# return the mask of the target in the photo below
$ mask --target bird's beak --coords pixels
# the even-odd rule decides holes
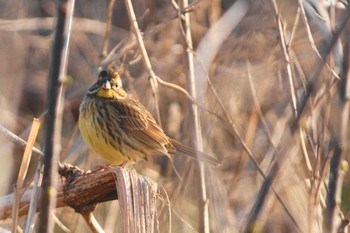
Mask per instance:
[[[108,80],[103,84],[102,88],[105,90],[107,90],[111,89],[111,85],[109,81]]]

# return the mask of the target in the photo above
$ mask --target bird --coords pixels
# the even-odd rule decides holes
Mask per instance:
[[[100,71],[97,80],[88,90],[79,107],[79,118],[78,122],[81,135],[83,139],[91,149],[111,164],[120,165],[136,162],[140,160],[148,160],[149,156],[163,155],[170,156],[176,154],[183,154],[192,157],[209,164],[216,166],[220,165],[220,161],[212,156],[196,150],[189,146],[183,144],[178,141],[167,136],[148,110],[135,98],[123,89],[121,77],[118,71],[112,68],[107,68]]]

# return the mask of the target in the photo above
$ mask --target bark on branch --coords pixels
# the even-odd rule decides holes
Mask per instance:
[[[77,212],[82,213],[89,211],[97,204],[103,202],[117,199],[116,180],[113,170],[118,168],[101,167],[92,171],[85,172],[75,167],[68,165],[64,165],[59,168],[59,172],[61,177],[57,183],[57,208],[68,206],[74,208]],[[12,217],[12,212],[13,194],[0,198],[0,220],[6,219]],[[21,198],[19,209],[19,216],[25,216],[28,212],[32,190],[25,190]],[[40,212],[40,207],[36,210]]]

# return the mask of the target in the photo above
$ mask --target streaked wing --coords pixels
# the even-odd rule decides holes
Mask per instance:
[[[125,133],[129,135],[139,142],[143,144],[150,149],[157,150],[162,153],[166,152],[164,146],[170,143],[169,139],[162,130],[156,122],[152,116],[144,106],[133,98],[129,98],[126,100],[115,100],[109,105],[112,107],[111,112],[113,114],[118,114],[117,118],[119,119],[119,126],[123,129]]]

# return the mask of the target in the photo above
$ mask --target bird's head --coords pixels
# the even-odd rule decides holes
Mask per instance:
[[[105,69],[103,70],[99,73],[97,82],[94,84],[92,86],[88,91],[88,95],[111,99],[111,98],[118,99],[124,99],[127,95],[122,86],[122,82],[119,73],[113,69],[109,68],[110,69]]]

